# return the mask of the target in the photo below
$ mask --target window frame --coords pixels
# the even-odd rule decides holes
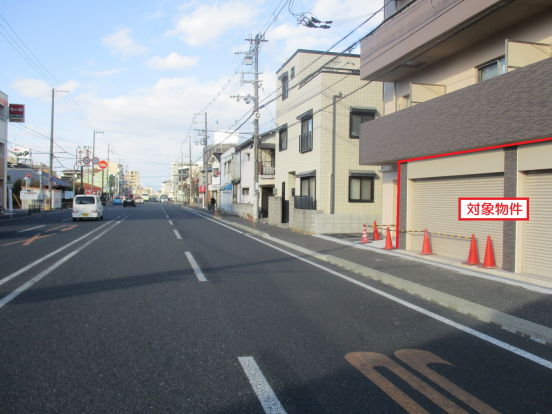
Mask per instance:
[[[284,127],[279,130],[279,152],[284,151],[288,149],[288,128],[286,127]],[[285,134],[285,148],[282,144],[282,136],[284,132]]]
[[[501,56],[476,67],[477,71],[477,83],[483,82],[486,80],[492,79],[496,77],[506,73],[506,61],[505,56]],[[496,64],[498,70],[498,74],[490,78],[482,79],[482,69],[483,69]]]
[[[359,139],[360,137],[360,125],[364,122],[360,122],[359,125],[359,129],[357,137],[353,135],[353,117],[356,116],[360,116],[371,115],[372,117],[373,118],[366,121],[365,122],[368,122],[375,119],[376,115],[375,111],[371,111],[365,110],[367,111],[355,110],[351,110],[350,113],[349,134],[349,138],[354,139]]]
[[[281,83],[282,91],[281,95],[282,97],[282,101],[286,100],[289,96],[289,78],[286,72],[281,78]]]
[[[349,175],[348,202],[351,203],[375,203],[374,190],[374,184],[375,180],[374,176],[370,175]],[[362,180],[370,180],[371,182],[370,190],[371,194],[371,199],[363,199],[361,191],[362,191],[362,186],[360,184],[360,194],[359,199],[351,199],[351,179],[360,179],[362,183]]]

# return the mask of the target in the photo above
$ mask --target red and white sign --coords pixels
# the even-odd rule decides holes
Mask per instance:
[[[98,165],[100,169],[106,169],[108,166],[107,162],[103,160],[99,162]]]
[[[19,104],[9,104],[9,121],[12,122],[19,122],[24,123],[25,121],[25,105]]]
[[[33,175],[31,173],[27,173],[24,175],[28,178],[29,178]]]
[[[459,220],[497,220],[501,221],[518,220],[529,220],[529,198],[459,198]]]
[[[205,193],[205,187],[203,186],[199,186],[199,193]]]
[[[89,164],[90,162],[90,158],[88,157],[84,157],[83,159],[83,163],[85,164]]]

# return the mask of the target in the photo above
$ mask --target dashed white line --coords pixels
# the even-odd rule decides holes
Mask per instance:
[[[268,383],[262,372],[253,357],[237,357],[246,375],[266,414],[286,414],[286,412],[282,406],[274,392]]]
[[[174,225],[173,224],[172,220],[169,220],[170,225]]]
[[[40,225],[32,228],[22,230],[17,232],[18,233],[29,231],[35,229],[46,226],[44,225]]]
[[[183,239],[182,238],[178,231],[175,229],[174,232],[177,238],[177,239],[181,240],[179,239]]]
[[[271,244],[258,239],[248,234],[245,235],[249,237],[263,244],[264,244],[304,262],[312,265],[341,278],[393,301],[443,323],[474,336],[536,363],[547,368],[552,369],[552,362],[546,360],[528,352],[487,335],[465,326],[401,299],[342,274],[338,272],[277,247]]]
[[[169,218],[168,214],[167,216],[166,214],[166,218]]]
[[[72,217],[68,218],[60,221],[63,221],[61,222],[72,220]]]
[[[197,263],[190,252],[185,253],[199,281],[203,281],[203,282],[207,281],[207,280],[199,267]]]

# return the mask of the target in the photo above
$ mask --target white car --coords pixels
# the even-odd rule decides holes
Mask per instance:
[[[169,202],[168,197],[164,196],[166,197],[161,197],[160,201],[163,203],[167,203]]]
[[[81,220],[84,218],[92,218],[96,220],[104,219],[104,209],[101,201],[99,196],[93,195],[77,195],[74,199],[73,204],[72,217],[73,221]]]

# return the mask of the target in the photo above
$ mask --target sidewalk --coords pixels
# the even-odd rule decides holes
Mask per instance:
[[[14,209],[12,213],[7,212],[0,216],[0,223],[6,221],[22,219],[32,217],[39,216],[43,216],[47,214],[52,214],[61,212],[66,210],[57,209],[46,211],[41,211],[40,213],[36,213],[29,215],[27,209]]]
[[[239,227],[284,245],[302,256],[312,256],[382,282],[408,292],[501,327],[552,346],[552,284],[545,280],[534,279],[519,277],[511,273],[498,270],[487,271],[455,264],[443,258],[433,256],[429,258],[400,250],[387,251],[353,242],[328,236],[312,236],[291,231],[283,227],[270,225],[260,222],[256,223],[239,217],[216,213],[197,208],[185,206],[197,212]]]

